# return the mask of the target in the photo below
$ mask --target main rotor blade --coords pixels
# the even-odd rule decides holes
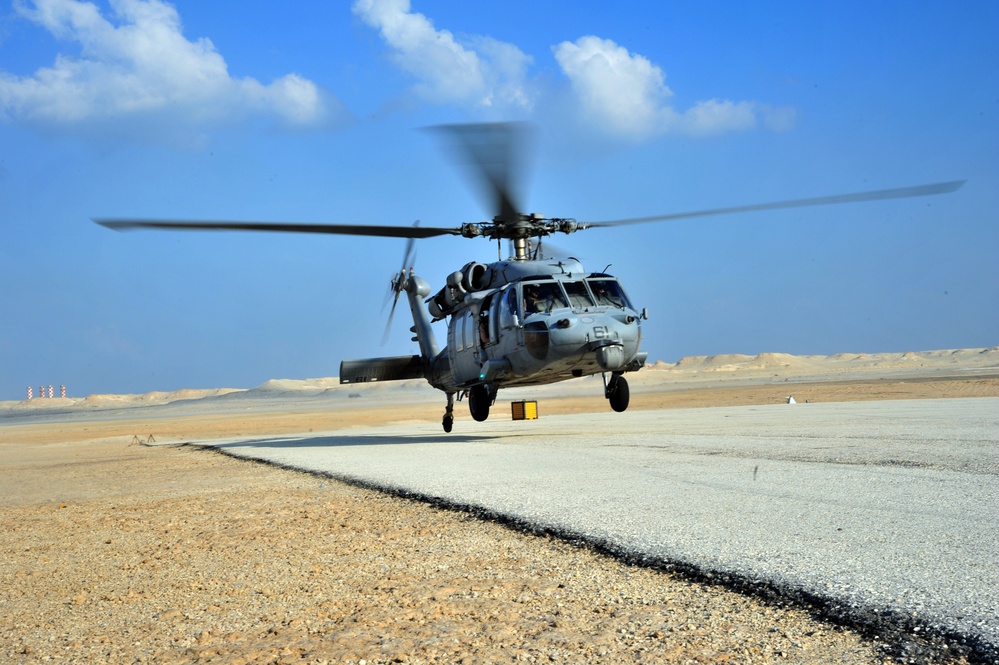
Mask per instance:
[[[935,195],[953,192],[960,188],[966,181],[962,180],[918,186],[878,190],[855,193],[731,207],[672,214],[597,222],[580,222],[578,226],[582,229],[608,227],[718,215],[802,207],[839,204]]]
[[[461,228],[403,227],[368,225],[281,223],[279,222],[248,222],[226,221],[130,219],[126,218],[93,218],[94,222],[111,229],[119,231],[142,229],[220,231],[256,231],[391,237],[420,239],[446,235],[461,235]]]
[[[471,165],[471,171],[479,182],[489,202],[489,211],[503,222],[515,222],[522,210],[518,197],[520,183],[528,150],[529,126],[525,123],[498,123],[442,125],[428,128],[449,138],[453,149],[463,165]]]

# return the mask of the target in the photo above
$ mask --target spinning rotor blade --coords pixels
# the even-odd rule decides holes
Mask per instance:
[[[461,228],[403,227],[368,225],[284,223],[278,222],[248,222],[226,221],[130,219],[126,218],[92,218],[96,223],[114,230],[123,231],[139,229],[253,231],[369,236],[392,237],[419,239],[447,235],[461,235]]]
[[[415,260],[415,237],[409,235],[408,238],[405,249],[402,264],[400,269],[401,273],[405,271],[407,267],[413,267]],[[413,229],[419,228],[419,219],[413,224]]]
[[[524,159],[528,151],[529,127],[526,123],[489,123],[483,124],[443,125],[429,128],[449,139],[452,149],[460,159],[462,164],[469,165],[479,181],[490,204],[489,209],[500,223],[513,223],[517,221],[522,210],[518,196],[521,177],[524,170]]]
[[[706,210],[599,222],[579,222],[579,229],[621,226],[635,224],[684,219],[698,217],[791,208],[839,204],[934,195],[952,192],[964,185],[964,180],[909,187],[878,190],[848,194],[819,197]]]
[[[395,311],[398,302],[400,291],[393,287],[394,295],[388,319],[387,320],[386,325],[381,342],[382,347],[386,344],[388,340]]]
[[[415,261],[415,238],[411,236],[407,241],[400,270],[393,279],[390,285],[390,292],[393,296],[392,304],[381,343],[384,347],[388,339],[395,311],[399,298],[400,294],[404,289],[407,277],[407,267],[412,268]],[[412,229],[418,229],[420,221],[416,220],[413,225]]]

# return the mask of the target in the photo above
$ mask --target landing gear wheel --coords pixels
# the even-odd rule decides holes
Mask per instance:
[[[630,388],[625,378],[615,375],[611,377],[606,389],[606,395],[609,401],[611,408],[616,412],[623,412],[627,409],[630,402]]]
[[[486,385],[475,385],[470,388],[468,394],[469,409],[471,415],[474,420],[480,422],[485,421],[488,417],[492,400],[492,396]]]
[[[442,423],[445,433],[449,433],[452,431],[454,418],[453,412],[455,393],[447,393],[447,400],[446,411],[443,417]]]

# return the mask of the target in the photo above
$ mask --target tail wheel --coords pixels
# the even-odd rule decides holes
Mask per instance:
[[[630,402],[630,388],[625,378],[614,374],[609,382],[606,390],[608,399],[611,407],[615,412],[623,412],[627,409]]]
[[[470,414],[474,420],[480,422],[485,421],[488,417],[490,408],[493,398],[486,385],[476,385],[469,389],[468,397]]]

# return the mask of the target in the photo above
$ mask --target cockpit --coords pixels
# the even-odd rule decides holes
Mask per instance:
[[[569,308],[578,310],[595,307],[608,307],[620,309],[633,308],[618,281],[614,277],[600,275],[578,280],[549,280],[525,281],[522,285],[522,309],[525,317],[537,313],[549,313],[557,309]]]

